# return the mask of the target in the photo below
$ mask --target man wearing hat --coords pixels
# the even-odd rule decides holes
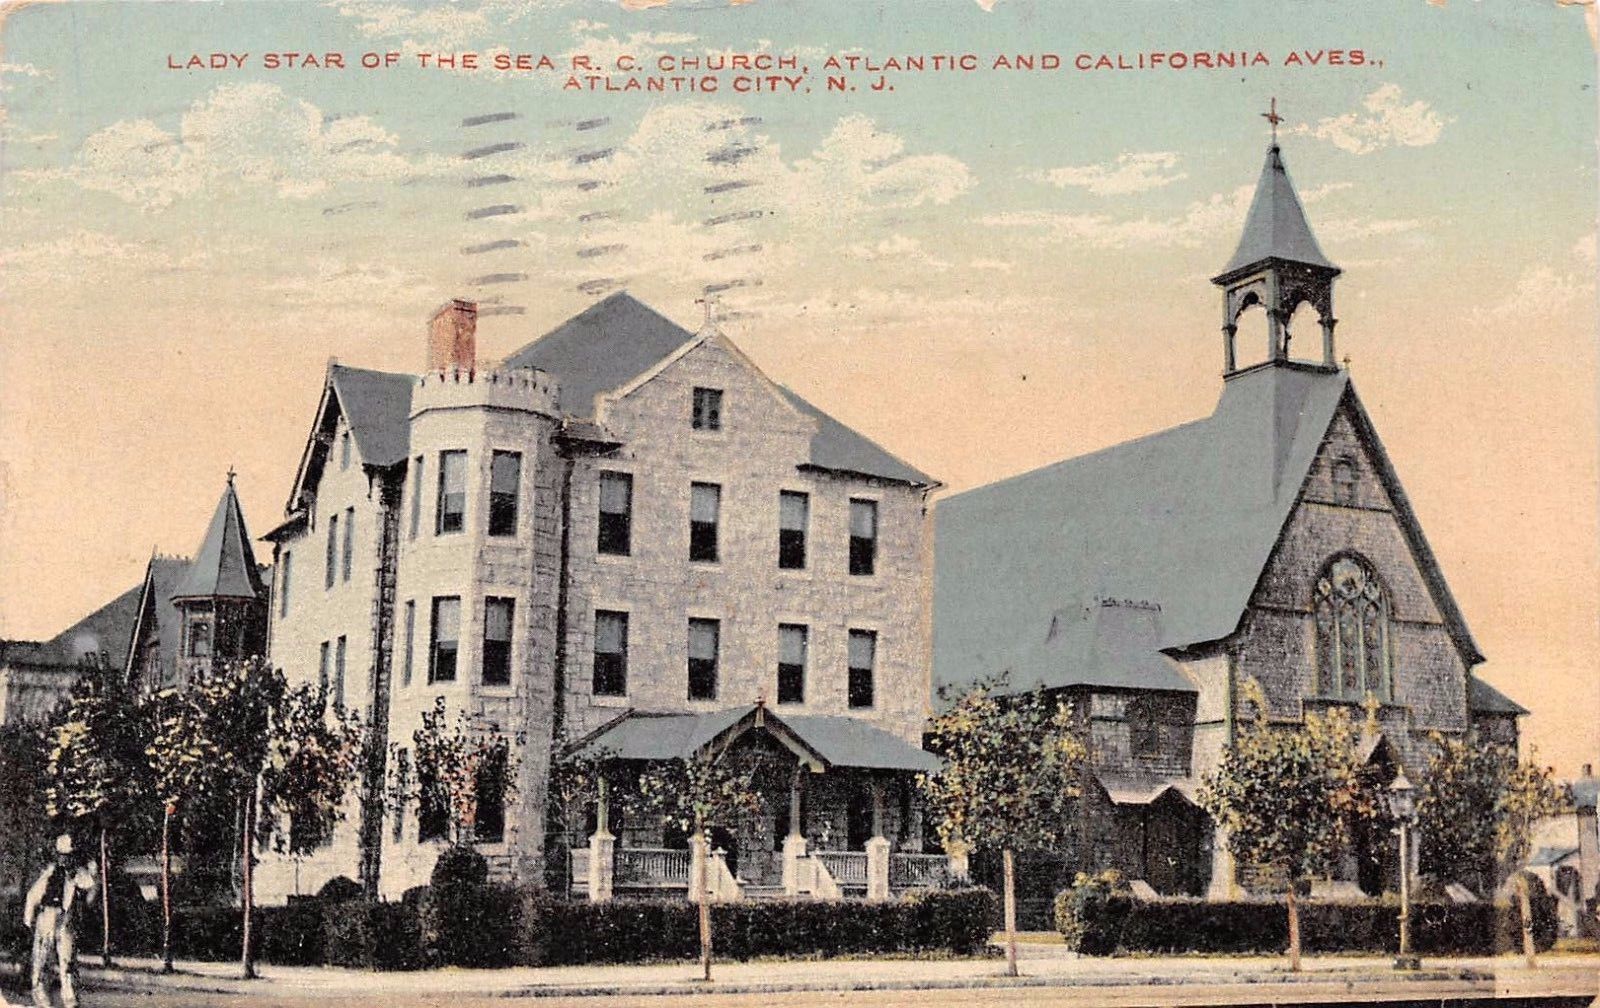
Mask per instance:
[[[26,895],[23,920],[33,929],[32,970],[31,975],[33,999],[38,1008],[51,1008],[46,977],[50,958],[55,957],[63,1006],[73,1008],[77,1003],[75,984],[75,945],[76,929],[75,908],[93,903],[96,895],[94,864],[90,862],[74,864],[72,838],[64,833],[56,839],[56,861],[44,870]]]

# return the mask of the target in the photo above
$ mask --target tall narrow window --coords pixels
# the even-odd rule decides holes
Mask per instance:
[[[874,670],[877,635],[874,631],[851,629],[848,635],[848,705],[852,708],[865,708],[874,706]]]
[[[522,457],[519,452],[505,451],[494,451],[491,458],[490,491],[488,534],[492,536],[514,536],[517,530],[518,504],[520,486]]]
[[[331,588],[335,582],[338,556],[338,539],[337,534],[339,517],[336,513],[329,516],[325,561],[325,588]]]
[[[319,646],[319,691],[325,699],[329,689],[332,669],[331,664],[331,643],[325,640]]]
[[[289,610],[292,564],[292,554],[288,551],[284,551],[281,556],[280,563],[279,588],[279,615],[280,619],[288,616]]]
[[[353,553],[354,507],[346,509],[345,516],[342,549],[342,580],[348,582],[351,577]]]
[[[512,630],[514,610],[514,600],[510,598],[490,597],[485,599],[485,615],[483,636],[482,671],[482,682],[486,685],[506,685],[510,682]]]
[[[425,456],[419,455],[414,458],[414,471],[412,483],[412,492],[409,535],[413,540],[419,534],[422,498],[424,493],[424,470]]]
[[[696,482],[691,485],[690,514],[690,540],[689,557],[690,561],[713,562],[718,561],[718,528],[720,509],[720,485]]]
[[[688,698],[692,700],[715,700],[717,693],[719,637],[719,620],[694,618],[689,620],[688,631]]]
[[[1352,554],[1342,554],[1327,564],[1314,589],[1314,615],[1318,648],[1318,693],[1327,696],[1358,700],[1371,693],[1381,700],[1392,700],[1392,664],[1389,641],[1390,597],[1367,560]]]
[[[627,686],[628,613],[602,610],[595,613],[594,659],[593,667],[592,692],[598,696],[626,696]]]
[[[212,650],[212,626],[208,617],[196,615],[191,616],[187,624],[187,654],[192,657],[210,657]]]
[[[435,597],[432,601],[432,611],[428,683],[455,682],[459,647],[460,597]]]
[[[802,492],[780,491],[780,514],[778,550],[778,566],[783,569],[803,569],[806,565],[806,546],[809,505],[809,495]]]
[[[875,571],[875,566],[878,529],[878,504],[873,500],[851,499],[850,506],[849,574],[854,575],[872,575]]]
[[[402,686],[409,686],[412,680],[414,661],[415,609],[415,600],[408,600],[405,605],[403,662],[402,667]]]
[[[597,550],[600,554],[629,556],[631,550],[632,476],[626,473],[605,471],[599,474],[599,509]]]
[[[474,839],[481,843],[498,843],[503,841],[505,824],[505,793],[507,785],[507,750],[496,747],[480,764],[474,777],[474,796],[476,800],[476,811],[474,821]]]
[[[696,387],[693,391],[692,427],[696,430],[720,430],[722,425],[722,391],[718,389]]]
[[[333,702],[335,706],[342,708],[345,704],[345,690],[347,647],[347,637],[342,635],[336,639],[335,654],[335,663],[333,683]]]
[[[778,696],[778,703],[803,703],[808,644],[808,629],[805,625],[789,624],[779,624]]]
[[[419,804],[417,815],[419,843],[446,838],[449,822],[449,795],[434,766],[419,757],[416,767],[418,782]]]
[[[341,470],[345,470],[349,467],[351,459],[351,435],[349,429],[345,428],[340,435],[340,466]]]
[[[466,452],[459,450],[441,451],[436,508],[436,534],[460,532],[464,529]]]

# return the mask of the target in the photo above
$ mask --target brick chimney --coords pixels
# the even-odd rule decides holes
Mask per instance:
[[[470,371],[475,370],[475,334],[477,307],[475,303],[454,298],[440,308],[430,320],[429,329],[427,371],[436,372],[457,370]]]

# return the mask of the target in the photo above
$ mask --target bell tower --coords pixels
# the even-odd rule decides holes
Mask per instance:
[[[1337,370],[1334,344],[1333,281],[1342,271],[1325,257],[1312,233],[1283,161],[1276,132],[1280,121],[1274,98],[1269,112],[1261,114],[1271,123],[1272,134],[1264,165],[1236,251],[1212,282],[1223,289],[1224,378],[1237,373],[1235,340],[1241,313],[1258,305],[1265,309],[1268,323],[1267,367],[1290,363],[1290,318],[1301,303],[1308,303],[1318,312],[1322,339],[1321,369]]]

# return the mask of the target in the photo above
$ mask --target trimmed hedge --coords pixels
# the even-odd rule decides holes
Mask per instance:
[[[524,892],[500,885],[449,884],[417,889],[398,902],[303,897],[283,906],[257,907],[253,914],[253,941],[259,961],[287,965],[325,964],[362,969],[399,970],[441,965],[488,967],[557,965],[693,959],[698,953],[697,907],[683,899],[625,900],[597,903],[560,901],[540,892]],[[944,952],[960,955],[978,954],[988,942],[997,901],[986,888],[920,892],[892,902],[777,900],[715,904],[712,908],[715,956],[724,960],[771,956],[834,956],[900,952]],[[231,962],[239,957],[242,921],[238,908],[176,908],[173,933],[176,958]],[[139,922],[114,929],[115,950],[122,954],[157,955],[160,942],[160,908],[146,905],[129,917]],[[18,927],[0,935],[25,956],[28,936]],[[82,943],[83,955],[98,946]]]
[[[1213,902],[1192,898],[1165,898],[1153,901],[1140,901],[1117,889],[1115,881],[1096,876],[1058,894],[1056,905],[1057,928],[1070,948],[1087,955],[1107,955],[1119,952],[1188,953],[1279,953],[1288,947],[1287,914],[1283,900]],[[1521,924],[1516,902],[1457,904],[1429,902],[1412,904],[1412,948],[1420,954],[1488,954],[1521,949]],[[1301,942],[1306,952],[1359,951],[1397,951],[1399,904],[1389,900],[1339,903],[1305,900],[1300,903]],[[1555,900],[1538,887],[1531,887],[1536,946],[1543,951],[1553,946],[1555,938]]]

